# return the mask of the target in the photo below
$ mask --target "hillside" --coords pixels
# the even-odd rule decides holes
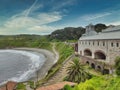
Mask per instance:
[[[85,33],[85,28],[81,27],[67,27],[63,29],[55,30],[55,31],[50,34],[52,35],[49,35],[51,40],[58,40],[62,41],[71,40],[78,40],[82,35],[83,34]],[[104,24],[98,23],[100,24],[93,25],[95,26],[95,30],[97,33],[102,31],[102,30],[107,28],[108,27]]]
[[[18,42],[22,40],[23,41],[30,41],[32,42],[37,40],[41,42],[46,41],[44,42],[48,41],[46,42],[53,41],[61,41],[74,40],[78,40],[82,35],[83,34],[85,33],[85,28],[81,27],[66,27],[63,29],[59,29],[54,31],[49,35],[33,35],[35,34],[31,35],[27,34],[15,35],[0,35],[0,43],[2,40],[2,43],[5,43],[11,41],[18,41]],[[109,27],[104,24],[99,23],[99,24],[94,25],[95,27],[95,31],[97,32],[101,32],[102,30],[108,28],[106,27]],[[7,42],[4,42],[5,41]]]
[[[93,77],[92,79],[88,80],[83,83],[81,83],[77,85],[73,88],[69,86],[65,86],[66,89],[64,90],[120,90],[120,78],[118,77],[107,76],[109,75],[105,76],[103,76],[99,77],[101,76],[97,77]]]
[[[81,35],[85,33],[85,28],[80,27],[76,28],[72,27],[65,27],[67,28],[57,30],[51,33],[50,37],[51,39],[55,39],[63,41],[68,40],[77,40],[80,36],[81,38]]]

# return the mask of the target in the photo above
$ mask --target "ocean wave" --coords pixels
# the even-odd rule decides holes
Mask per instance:
[[[25,71],[18,71],[19,77],[15,76],[12,77],[5,81],[0,84],[2,84],[6,83],[8,81],[22,82],[27,80],[32,77],[30,77],[30,76],[39,69],[41,68],[45,61],[46,60],[44,55],[40,54],[38,55],[37,53],[25,51],[13,50],[0,50],[0,52],[6,52],[19,54],[24,55],[30,58],[31,62],[31,64],[29,66],[29,70]]]

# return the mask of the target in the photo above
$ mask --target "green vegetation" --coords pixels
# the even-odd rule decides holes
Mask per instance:
[[[100,24],[96,24],[95,27],[95,31],[97,32],[101,32],[102,30],[107,28],[108,27],[104,24],[98,23]]]
[[[36,46],[36,44],[39,44],[38,41],[41,42],[57,41],[66,41],[73,40],[71,41],[78,40],[85,32],[85,28],[81,27],[67,27],[63,29],[59,29],[54,31],[49,35],[42,35],[44,36],[38,35],[29,35],[25,34],[19,35],[9,35],[5,36],[1,35],[0,38],[0,48],[5,48],[9,46],[10,47],[18,46],[21,47],[26,46],[27,43],[27,46]],[[104,24],[99,23],[99,24],[94,25],[95,27],[95,31],[97,32],[101,32],[102,30],[108,28],[106,27],[109,27]],[[28,43],[30,42],[35,42],[32,44]],[[2,44],[4,43],[5,45]]]
[[[26,90],[26,86],[22,83],[18,83],[16,89],[17,90]]]
[[[49,35],[50,36],[50,40],[55,41],[63,41],[74,40],[78,40],[82,35],[83,34],[85,33],[85,28],[81,27],[67,27],[63,29],[60,29],[56,30]],[[99,24],[94,25],[95,27],[95,31],[97,32],[101,32],[102,30],[107,28],[108,27],[104,24],[99,23]]]
[[[116,73],[118,76],[113,75],[115,76],[109,75],[100,75],[94,76],[97,74],[93,74],[93,76],[91,79],[84,81],[86,82],[81,82],[77,85],[73,87],[68,86],[70,85],[65,85],[63,90],[120,90],[120,76],[119,78],[120,74],[120,57],[116,57],[115,63]],[[91,73],[91,70],[88,71]]]
[[[85,70],[84,66],[80,63],[79,58],[75,57],[77,58],[74,58],[72,64],[71,62],[71,66],[68,67],[68,73],[67,80],[69,81],[78,83],[83,82],[91,77],[89,73],[85,71]]]
[[[1,36],[0,41],[0,48],[12,48],[23,47],[38,48],[47,49],[52,51],[52,43],[49,39],[49,36],[45,36],[33,35],[17,35],[13,36]],[[62,64],[66,59],[67,58],[74,52],[73,47],[64,43],[60,42],[57,42],[56,44],[55,42],[56,48],[58,51],[60,55],[60,57],[58,61],[52,68],[52,69],[49,70],[48,74],[44,80],[42,81],[45,81],[49,79],[49,78],[55,74],[55,72],[56,72],[58,71]],[[31,87],[32,89],[33,87],[33,86],[32,82],[30,83],[29,83]],[[18,87],[20,86],[21,88],[25,88],[21,86],[20,85],[22,84],[18,85]]]
[[[41,36],[39,35],[14,35],[4,36],[0,36],[0,48],[10,48],[23,47],[38,48],[47,49],[52,51],[52,42],[56,42],[55,45],[56,45],[56,49],[59,53],[59,59],[57,63],[48,71],[48,75],[42,80],[37,83],[38,84],[44,83],[54,75],[61,67],[63,63],[69,56],[73,54],[74,51],[72,46],[67,43],[59,42],[61,41],[72,42],[76,42],[85,32],[85,28],[81,27],[73,28],[75,27],[66,27],[66,28],[54,31],[54,32],[51,33],[53,34]],[[116,78],[109,76],[111,77],[105,76],[96,76],[89,80],[85,80],[89,78],[90,78],[88,73],[84,71],[84,70],[81,64],[76,60],[74,60],[73,63],[69,69],[69,73],[68,77],[65,77],[65,80],[72,81],[79,83],[81,84],[77,85],[73,88],[68,85],[67,84],[64,88],[64,90],[103,90],[120,90],[119,83],[120,85],[120,80],[117,76]],[[103,28],[104,29],[108,27],[104,24],[96,24],[95,27],[95,31],[97,32],[101,32]],[[119,77],[120,73],[120,57],[116,59],[116,63],[115,68],[116,66],[116,72]],[[25,87],[26,86],[22,83],[19,83],[17,86],[17,90],[26,90]],[[28,82],[31,88],[34,88],[34,83],[32,82]],[[85,81],[84,83],[82,82]]]
[[[78,85],[77,84],[74,88],[70,87],[72,88],[68,87],[71,89],[64,89],[67,90],[120,90],[120,78],[118,77],[115,78],[111,76],[103,76],[101,77],[93,77],[92,79],[88,80],[86,80],[83,84],[83,82]]]
[[[58,64],[62,64],[62,62],[64,62],[69,56],[73,54],[74,50],[72,46],[70,45],[64,44],[66,43],[58,42],[60,43],[56,43],[56,49],[59,53],[60,57],[59,55],[59,59],[57,63]]]
[[[72,47],[71,46],[61,42],[57,42],[59,43],[56,43],[56,49],[58,50],[59,54],[59,59],[57,63],[48,71],[48,75],[45,77],[46,78],[41,81],[42,83],[46,81],[51,77],[59,70],[62,65],[63,62],[71,55],[72,55],[72,54],[74,51]]]
[[[63,89],[64,90],[73,90],[69,85],[65,85]]]
[[[46,78],[47,79],[49,79],[53,74],[54,76],[55,72],[57,72],[61,66],[64,61],[71,55],[72,55],[73,51],[74,51],[72,47],[61,42],[57,43],[56,44],[56,49],[58,50],[59,54],[59,59],[57,63],[50,69]]]
[[[1,49],[6,48],[10,48],[23,47],[38,48],[46,49],[51,50],[52,50],[51,46],[52,47],[51,43],[48,38],[48,36],[44,36],[34,35],[16,35],[14,36],[4,36],[0,38],[0,48],[3,48]]]
[[[31,86],[29,87],[33,89],[34,87],[34,82],[32,81],[28,81],[28,84]]]
[[[58,40],[62,41],[71,40],[76,40],[80,37],[81,37],[82,34],[85,33],[85,28],[79,27],[76,28],[72,27],[65,27],[67,28],[57,30],[53,32],[52,33],[50,36],[51,40]]]
[[[120,57],[116,57],[115,62],[116,73],[119,77],[120,75]]]

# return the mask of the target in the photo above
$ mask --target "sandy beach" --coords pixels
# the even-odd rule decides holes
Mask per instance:
[[[57,51],[55,49],[53,45],[53,52],[43,49],[33,48],[15,48],[15,50],[20,50],[27,51],[31,51],[43,54],[46,58],[46,60],[42,67],[38,70],[38,78],[39,80],[43,79],[47,74],[49,70],[57,61],[59,57],[59,55]],[[36,80],[37,78],[35,77],[34,77],[29,80]]]

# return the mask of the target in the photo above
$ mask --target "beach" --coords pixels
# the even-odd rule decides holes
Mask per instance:
[[[39,53],[44,55],[46,59],[45,63],[43,64],[41,68],[37,71],[37,75],[36,76],[31,78],[30,80],[36,80],[37,78],[40,80],[44,78],[47,74],[50,69],[57,61],[59,57],[59,55],[57,51],[55,49],[53,45],[53,52],[52,52],[48,50],[37,48],[15,48],[13,49],[17,50],[30,51]],[[38,77],[37,76],[38,74]]]

